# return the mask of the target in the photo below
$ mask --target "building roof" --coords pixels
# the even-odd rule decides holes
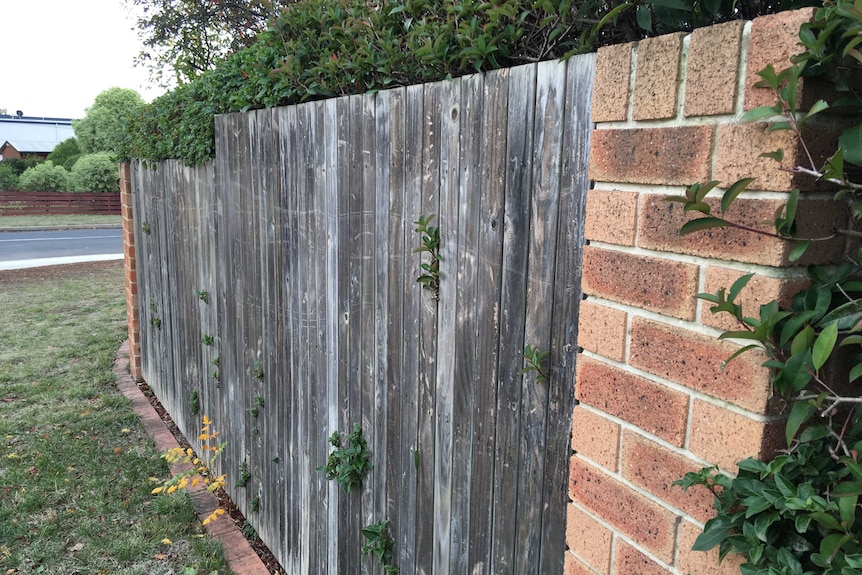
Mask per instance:
[[[0,145],[7,143],[12,146],[20,153],[50,153],[57,144],[75,135],[71,119],[0,115]]]

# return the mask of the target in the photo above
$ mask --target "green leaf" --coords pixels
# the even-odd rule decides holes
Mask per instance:
[[[855,515],[856,507],[859,495],[855,494],[838,497],[839,516],[840,516],[842,522],[849,526],[853,525],[855,521]]]
[[[751,273],[742,276],[735,281],[732,285],[728,293],[727,299],[731,301],[735,300],[739,293],[747,284],[750,280],[755,274]]]
[[[724,220],[713,217],[705,217],[703,218],[699,218],[688,222],[682,226],[679,232],[680,235],[684,235],[699,231],[715,228],[723,227],[726,225]]]
[[[862,363],[857,363],[851,370],[848,379],[849,382],[853,382],[860,377],[862,377]]]
[[[852,535],[841,533],[833,533],[824,537],[822,541],[821,540],[820,551],[821,555],[831,560],[840,549],[842,545],[851,539]]]
[[[744,353],[756,349],[760,349],[761,346],[754,344],[749,344],[751,345],[744,346],[736,350],[733,354],[723,361],[721,363],[720,369],[722,370],[726,368],[729,363]]]
[[[721,210],[723,214],[729,209],[736,197],[750,185],[756,178],[744,178],[733,183],[725,192],[721,201]]]
[[[662,7],[677,10],[687,11],[688,9],[687,5],[681,0],[647,0],[648,3],[654,6]]]
[[[805,117],[806,120],[812,116],[816,114],[829,108],[829,104],[821,99],[814,103],[809,110]]]
[[[795,220],[797,210],[799,195],[799,188],[794,188],[789,196],[785,209],[785,221],[779,232],[784,231],[789,234],[793,228],[793,224]]]
[[[697,538],[692,548],[695,551],[708,551],[726,539],[730,530],[733,526],[733,521],[727,516],[719,515],[709,520],[705,525],[704,530]]]
[[[782,115],[782,109],[778,106],[760,106],[746,112],[740,120],[744,122],[751,122]]]
[[[795,401],[787,420],[785,429],[786,443],[790,445],[801,425],[805,423],[817,410],[815,406],[808,402],[804,401]]]
[[[801,258],[811,243],[810,240],[805,240],[797,242],[797,243],[791,251],[788,258],[790,262],[794,262]]]
[[[647,5],[641,5],[637,7],[636,14],[636,19],[639,27],[644,30],[650,32],[652,31],[652,14]]]
[[[796,314],[787,321],[781,331],[779,342],[782,347],[786,346],[787,342],[791,340],[797,333],[814,315],[814,311],[807,311]]]
[[[843,131],[839,139],[839,145],[844,151],[844,160],[858,166],[862,166],[862,124],[859,124]]]
[[[803,389],[812,380],[812,375],[809,371],[809,365],[811,358],[810,352],[806,351],[792,355],[787,361],[784,368],[781,372],[782,380],[786,386],[786,391],[790,393],[796,393]]]
[[[820,511],[818,512],[811,513],[811,518],[815,521],[820,525],[828,529],[837,530],[841,530],[841,526],[837,519],[833,516],[825,512]]]
[[[837,322],[832,322],[825,328],[821,332],[814,344],[812,352],[812,360],[815,370],[820,370],[829,358],[833,350],[837,340],[838,330]]]
[[[711,208],[708,203],[702,202],[688,202],[684,207],[684,211],[688,212],[691,211],[696,211],[707,215],[711,213]]]

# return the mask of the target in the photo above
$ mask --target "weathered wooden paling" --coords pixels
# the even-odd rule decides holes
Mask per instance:
[[[425,85],[216,118],[215,162],[192,169],[173,161],[133,166],[143,374],[193,444],[206,414],[227,446],[215,468],[228,474],[227,490],[290,574],[379,574],[382,569],[361,552],[363,526],[388,519],[395,544],[393,563],[405,574],[525,574],[562,572],[581,251],[592,56],[583,56]],[[347,493],[317,471],[331,451],[327,439],[336,430],[344,437],[361,424],[374,464],[362,487]],[[422,243],[414,222],[431,214],[441,231],[440,298],[415,281],[431,256],[413,252]],[[549,351],[546,383],[523,371],[525,344]],[[242,462],[251,473],[247,485],[237,486]],[[198,415],[188,411],[195,392],[201,405]],[[215,338],[211,347],[200,342],[204,334]],[[205,289],[207,303],[195,294]]]

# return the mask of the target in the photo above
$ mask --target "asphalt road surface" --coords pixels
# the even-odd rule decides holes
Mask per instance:
[[[91,229],[86,230],[4,232],[0,232],[0,269],[14,269],[38,266],[122,258],[122,229]]]

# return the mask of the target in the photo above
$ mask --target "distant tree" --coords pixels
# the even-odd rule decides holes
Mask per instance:
[[[44,158],[40,156],[29,155],[25,155],[20,158],[11,158],[3,160],[3,164],[7,166],[18,176],[19,176],[29,168],[33,167],[43,162]]]
[[[81,153],[92,153],[105,151],[118,155],[122,152],[125,136],[125,128],[130,119],[139,108],[146,104],[135,90],[114,87],[100,93],[96,98],[92,106],[87,108],[85,118],[73,121],[73,126]]]
[[[69,174],[62,166],[56,166],[50,161],[46,161],[30,168],[24,171],[19,178],[18,184],[21,190],[26,191],[68,191],[70,187]]]
[[[136,64],[148,67],[155,80],[165,86],[172,78],[165,78],[165,70],[173,70],[179,82],[191,80],[204,71],[212,69],[226,55],[253,43],[257,34],[266,29],[268,20],[284,6],[292,2],[288,0],[125,0],[127,9],[137,16],[136,28],[144,46],[136,59]]]
[[[18,189],[18,175],[9,164],[7,160],[0,163],[0,191],[12,191]]]
[[[7,109],[5,108],[0,108],[0,115],[7,115]]]
[[[98,153],[82,155],[72,168],[70,178],[70,190],[76,192],[119,192],[117,161],[110,152],[98,152]]]
[[[69,158],[80,155],[81,152],[76,137],[71,137],[56,145],[53,151],[48,155],[47,159],[52,161],[55,165],[64,166]]]

